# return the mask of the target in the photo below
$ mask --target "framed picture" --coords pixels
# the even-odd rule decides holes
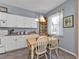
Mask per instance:
[[[64,17],[63,24],[64,29],[65,28],[69,28],[74,27],[74,16],[72,15],[70,16]]]
[[[0,6],[0,12],[6,12],[7,14],[8,10],[6,7],[5,7]]]

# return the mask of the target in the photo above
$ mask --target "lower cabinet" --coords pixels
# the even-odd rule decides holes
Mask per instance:
[[[4,37],[0,37],[0,53],[5,53],[5,48],[6,50],[5,45],[5,38]]]
[[[16,43],[16,37],[14,36],[7,36],[6,39],[6,51],[11,51],[16,49],[17,48]]]
[[[0,48],[0,53],[5,53],[5,47],[3,46],[1,47]]]
[[[6,52],[11,51],[18,49],[19,49],[27,47],[26,40],[24,36],[6,36],[6,47],[5,45],[6,49]]]
[[[18,49],[23,48],[27,47],[26,46],[26,38],[25,40],[24,36],[17,36],[17,42],[16,40],[17,46]]]

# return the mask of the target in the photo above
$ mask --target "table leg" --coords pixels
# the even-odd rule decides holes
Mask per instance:
[[[34,48],[35,47],[31,46],[31,59],[35,58],[34,57],[34,51],[33,53]]]

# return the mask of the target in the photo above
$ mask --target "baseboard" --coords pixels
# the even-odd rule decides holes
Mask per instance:
[[[76,54],[68,50],[61,47],[59,47],[59,49],[68,53],[76,57]]]
[[[13,51],[7,51],[3,53],[0,54],[2,54],[14,52],[20,50],[26,49],[28,47],[24,47],[24,48],[12,50]]]

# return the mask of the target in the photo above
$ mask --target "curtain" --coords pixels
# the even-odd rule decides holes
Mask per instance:
[[[61,12],[58,12],[48,17],[48,34],[51,35],[55,34],[56,35],[61,35],[62,37],[63,33],[63,11],[59,11]]]

